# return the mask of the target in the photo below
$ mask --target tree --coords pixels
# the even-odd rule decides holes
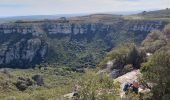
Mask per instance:
[[[149,59],[149,61],[143,64],[142,65],[141,71],[142,71],[144,78],[144,79],[153,84],[153,88],[151,90],[153,94],[153,99],[161,100],[164,99],[162,100],[167,100],[169,99],[165,99],[169,96],[170,98],[170,76],[169,78],[170,74],[170,45],[168,45],[155,52],[153,56]]]
[[[164,36],[163,32],[162,32],[158,30],[155,30],[151,32],[142,43],[143,48],[146,52],[153,53],[157,50],[166,45],[166,40]]]
[[[166,25],[164,29],[164,33],[167,39],[169,39],[170,37],[170,24]]]
[[[98,65],[101,69],[102,68],[108,67],[106,65],[108,61],[114,61],[113,64],[112,68],[110,69],[123,69],[125,65],[130,64],[134,67],[132,68],[138,68],[140,67],[140,63],[141,63],[143,58],[142,54],[143,56],[142,52],[140,52],[134,44],[130,43],[125,43],[120,45],[116,48],[115,48],[107,54],[103,61],[100,61],[102,62]]]

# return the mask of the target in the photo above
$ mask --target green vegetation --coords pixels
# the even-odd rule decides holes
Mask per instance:
[[[119,47],[113,49],[113,50],[108,53],[104,59],[98,66],[103,69],[103,67],[104,69],[108,61],[113,61],[115,63],[112,69],[123,69],[124,67],[125,66],[129,64],[131,64],[133,68],[139,68],[140,66],[141,61],[142,63],[143,58],[141,54],[134,44],[128,43],[124,43],[126,44],[122,44],[118,46]]]
[[[170,18],[147,18],[139,16],[124,16],[123,19],[126,20],[144,20],[148,21],[146,20],[151,21],[161,21],[170,22]]]
[[[4,73],[4,71],[0,72],[0,92],[0,100],[7,100],[11,98],[18,100],[45,100],[49,99],[56,100],[56,98],[60,98],[63,95],[72,91],[72,87],[74,86],[77,81],[81,75],[81,74],[76,72],[70,71],[65,67],[64,66],[60,67],[52,67],[48,66],[50,67],[41,67],[39,70],[38,66],[36,69],[22,69],[24,70],[18,69],[8,69],[8,71]],[[36,84],[36,82],[31,77],[35,75],[40,75],[42,76],[45,84],[40,86]],[[27,80],[25,81],[21,80],[21,78]],[[19,89],[18,87],[19,85]]]
[[[155,42],[155,45],[157,45],[161,44],[161,46],[159,48],[155,49],[153,55],[148,58],[147,57],[147,62],[145,62],[142,64],[141,71],[143,73],[143,77],[145,81],[145,83],[151,83],[151,93],[149,97],[148,95],[148,98],[153,99],[164,100],[168,100],[170,97],[170,78],[168,77],[170,74],[170,49],[169,38],[168,36],[170,31],[169,30],[170,28],[168,24],[164,29],[164,31],[162,32],[158,32],[161,34],[155,34],[151,33],[152,37],[151,36],[150,40],[151,41],[147,40],[149,44],[150,42]],[[163,44],[154,41],[161,41],[159,40],[164,39],[165,42]],[[164,35],[164,37],[163,38],[160,36]],[[153,38],[154,37],[156,38]]]
[[[125,20],[148,20],[155,21],[153,20],[159,21],[163,21],[170,22],[170,9],[164,9],[164,10],[150,11],[151,12],[144,11],[141,13],[133,15],[125,16],[121,17]]]
[[[146,51],[146,52],[153,53],[166,45],[167,45],[167,44],[169,41],[170,28],[170,24],[169,24],[167,25],[166,25],[164,29],[162,30],[164,31],[153,30],[155,31],[153,31],[149,34],[148,35],[144,41],[143,41],[142,45],[142,49]]]
[[[58,67],[58,68],[48,66],[50,67],[42,67],[40,68],[23,70],[19,69],[10,69],[3,71],[0,72],[0,100],[7,100],[11,99],[18,100],[46,100],[48,99],[53,100],[60,99],[64,98],[64,94],[71,93],[75,86],[79,86],[78,93],[78,100],[104,100],[102,99],[109,100],[116,100],[114,99],[118,97],[118,85],[114,84],[112,79],[105,75],[98,75],[96,70],[92,69],[86,69],[84,73],[79,73],[71,71],[68,69],[64,67]],[[44,84],[39,86],[36,83],[31,77],[38,74],[42,76],[44,81]]]
[[[149,83],[151,84],[151,91],[149,95],[145,95],[146,99],[154,99],[165,100],[170,98],[170,78],[168,77],[170,74],[170,43],[169,45],[170,23],[161,31],[156,30],[152,31],[142,43],[142,48],[140,49],[134,44],[140,41],[134,41],[135,37],[136,38],[134,33],[121,30],[117,32],[112,32],[108,33],[102,32],[98,32],[94,34],[89,34],[85,36],[83,34],[79,35],[69,36],[71,35],[61,36],[56,36],[44,34],[42,37],[38,37],[44,42],[47,42],[49,47],[47,55],[45,58],[43,58],[44,63],[36,66],[32,69],[5,69],[0,71],[0,100],[44,100],[51,99],[49,100],[64,99],[63,95],[71,92],[75,86],[79,87],[77,91],[79,95],[74,99],[81,100],[116,100],[119,96],[119,88],[117,84],[114,84],[113,80],[103,73],[97,74],[98,70],[95,68],[97,64],[100,69],[105,69],[107,66],[107,62],[111,61],[113,64],[109,70],[120,69],[121,73],[119,74],[124,74],[134,69],[139,68],[143,74],[142,80],[145,85]],[[7,45],[11,46],[19,41],[24,38],[25,40],[32,38],[30,35],[26,35],[23,37],[19,34],[12,35],[8,35],[0,34],[0,44],[5,44],[0,46],[1,49],[7,48]],[[169,21],[169,18],[164,18],[160,17],[154,18],[144,16],[129,16],[124,18],[147,20],[164,20]],[[126,98],[128,100],[132,100],[139,96],[132,93],[129,93]],[[153,53],[153,56],[146,57],[146,53]],[[83,69],[85,68],[94,68],[92,69]],[[123,43],[125,42],[133,42],[131,43]]]
[[[142,45],[144,48],[143,49],[147,52],[148,52],[152,53],[161,48],[161,47],[166,45],[166,43],[167,43],[163,33],[161,31],[155,30],[156,31],[152,31],[143,42]]]
[[[100,75],[96,74],[93,70],[86,70],[85,73],[80,80],[78,85],[80,86],[80,90],[79,88],[78,93],[79,95],[78,100],[116,100],[114,99],[118,98],[118,87],[119,89],[118,85],[114,84],[112,79],[111,79],[107,76],[103,74],[104,75]]]
[[[153,88],[151,89],[153,94],[152,98],[161,100],[161,99],[165,100],[169,100],[168,99],[170,95],[170,83],[169,85],[170,81],[170,78],[168,77],[170,74],[170,55],[169,51],[170,49],[170,45],[168,45],[155,52],[153,56],[148,60],[149,61],[145,63],[141,66],[143,66],[141,69],[141,70],[143,73],[145,81],[146,80],[151,83],[153,83]]]
[[[103,41],[99,38],[98,38],[96,42],[95,39],[89,42],[85,39],[83,39],[80,41],[75,40],[71,40],[71,37],[65,37],[67,38],[57,39],[50,39],[50,37],[48,41],[50,45],[49,47],[49,51],[46,58],[45,62],[54,63],[58,63],[56,64],[60,65],[68,66],[75,69],[77,68],[90,67],[95,67],[95,66],[102,58],[107,51],[105,50],[109,49],[109,46]]]
[[[122,70],[122,73],[125,74],[133,70],[133,65],[131,64],[127,64],[127,66],[126,64]]]

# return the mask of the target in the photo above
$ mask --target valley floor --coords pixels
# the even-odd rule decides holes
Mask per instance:
[[[56,100],[56,98],[58,98],[62,95],[69,92],[70,91],[72,91],[72,86],[73,88],[74,84],[78,78],[79,77],[81,76],[80,73],[69,71],[63,68],[59,68],[47,67],[48,68],[32,69],[8,69],[4,71],[5,70],[1,69],[0,74],[0,100],[48,100],[48,99],[52,100]],[[43,79],[44,84],[40,86],[35,83],[31,77],[35,75],[40,75],[44,78]],[[27,90],[21,91],[16,87],[16,83],[20,83],[20,87],[25,87],[26,89]],[[27,86],[27,81],[23,81],[25,80],[24,79],[33,81],[33,83],[32,85]],[[22,79],[23,79],[23,80],[19,80]]]

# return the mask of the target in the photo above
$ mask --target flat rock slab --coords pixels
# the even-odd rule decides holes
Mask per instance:
[[[74,93],[67,93],[69,94],[65,94],[64,97],[66,99],[71,100],[73,96]]]
[[[114,78],[114,82],[118,82],[122,84],[126,82],[132,82],[136,80],[137,80],[137,79],[141,74],[139,70],[134,70],[132,71],[127,73],[115,79]]]

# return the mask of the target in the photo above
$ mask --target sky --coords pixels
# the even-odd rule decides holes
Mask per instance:
[[[95,13],[114,12],[112,13],[127,12],[139,11],[150,10],[154,10],[161,9],[170,8],[170,0],[0,0],[0,17],[18,16],[37,15],[47,15],[66,14],[91,13]]]

